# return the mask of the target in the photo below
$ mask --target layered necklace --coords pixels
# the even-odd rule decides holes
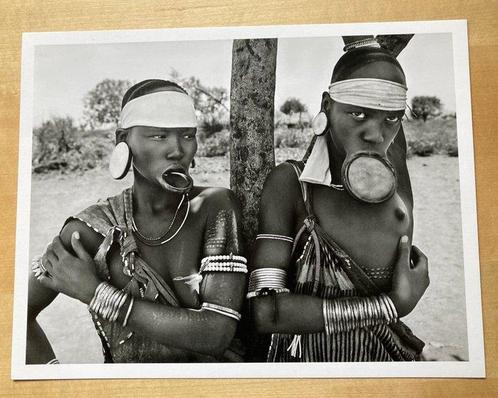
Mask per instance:
[[[186,221],[189,214],[190,206],[190,202],[188,199],[188,194],[183,194],[174,214],[173,218],[165,232],[161,234],[157,237],[151,237],[147,236],[141,232],[138,228],[132,215],[131,219],[132,223],[132,228],[138,240],[148,246],[160,246],[165,244],[172,240],[180,231],[184,225]],[[185,215],[182,221],[177,230],[168,237],[167,237],[175,223],[177,217],[180,210],[182,206],[185,201],[187,202],[187,207]]]

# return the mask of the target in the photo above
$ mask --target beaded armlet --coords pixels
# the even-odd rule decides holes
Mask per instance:
[[[196,273],[186,276],[173,278],[173,281],[181,281],[190,286],[192,290],[198,293],[200,284],[203,279],[202,274],[206,272],[226,272],[247,273],[247,262],[246,258],[242,256],[234,255],[232,253],[228,255],[217,255],[204,257],[201,261],[201,265],[198,273]]]

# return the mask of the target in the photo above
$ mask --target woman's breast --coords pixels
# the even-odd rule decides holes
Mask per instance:
[[[182,307],[193,308],[199,308],[199,296],[194,285],[186,283],[185,277],[197,273],[199,269],[200,259],[200,248],[194,247],[192,243],[188,240],[179,241],[169,246],[165,246],[151,247],[138,243],[138,251],[136,255],[140,257],[174,292]],[[130,276],[126,275],[123,265],[119,250],[113,250],[108,257],[109,272],[111,277],[111,283],[118,288],[124,288],[130,281]]]
[[[347,197],[343,197],[331,206],[316,206],[315,212],[322,227],[334,240],[365,272],[377,285],[383,291],[390,290],[393,269],[396,262],[400,237],[404,235],[411,237],[413,225],[412,218],[412,212],[399,195],[395,194],[391,199],[384,203],[371,205],[358,202]]]

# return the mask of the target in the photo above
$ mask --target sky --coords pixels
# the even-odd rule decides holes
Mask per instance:
[[[135,82],[150,78],[170,79],[171,70],[177,70],[184,77],[195,76],[206,86],[220,86],[230,90],[232,40],[205,40],[194,41],[94,44],[38,45],[35,50],[34,75],[34,126],[38,125],[54,116],[72,116],[77,122],[82,119],[83,99],[87,92],[105,78],[129,80]],[[343,43],[341,37],[286,38],[278,40],[275,101],[277,109],[288,97],[296,97],[306,105],[312,115],[319,111],[322,91],[327,90],[334,64],[343,53]],[[407,79],[409,100],[415,95],[434,95],[440,97],[445,112],[454,112],[456,105],[454,81],[452,39],[450,34],[416,34],[398,58],[404,69]]]

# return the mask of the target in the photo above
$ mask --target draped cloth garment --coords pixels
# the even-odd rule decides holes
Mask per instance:
[[[110,281],[110,275],[107,256],[111,248],[119,250],[123,272],[131,278],[123,290],[140,299],[180,308],[180,303],[173,290],[156,271],[142,259],[132,232],[132,189],[128,188],[118,195],[96,204],[86,209],[74,217],[69,218],[66,223],[77,218],[105,238],[94,258],[99,277],[103,280]],[[228,349],[224,358],[217,358],[191,351],[165,345],[134,332],[117,322],[109,322],[90,311],[92,319],[101,340],[105,362],[129,363],[199,362],[213,362],[233,360],[238,360],[237,355]]]
[[[311,362],[378,361],[406,361],[417,360],[424,343],[414,336],[406,326],[399,321],[392,325],[382,324],[371,327],[358,328],[328,335],[324,332],[298,335],[280,334],[273,334],[267,360],[270,362],[290,362],[294,361]],[[380,293],[370,278],[370,270],[362,270],[345,251],[341,249],[319,225],[313,213],[311,193],[307,182],[300,182],[307,215],[303,226],[294,239],[293,257],[295,274],[289,273],[290,288],[293,293],[314,296],[326,299],[334,299],[344,297],[376,295]],[[295,169],[298,177],[301,173],[303,166],[302,162],[290,162]],[[392,266],[390,272],[384,270],[378,277],[390,277],[392,273]]]

